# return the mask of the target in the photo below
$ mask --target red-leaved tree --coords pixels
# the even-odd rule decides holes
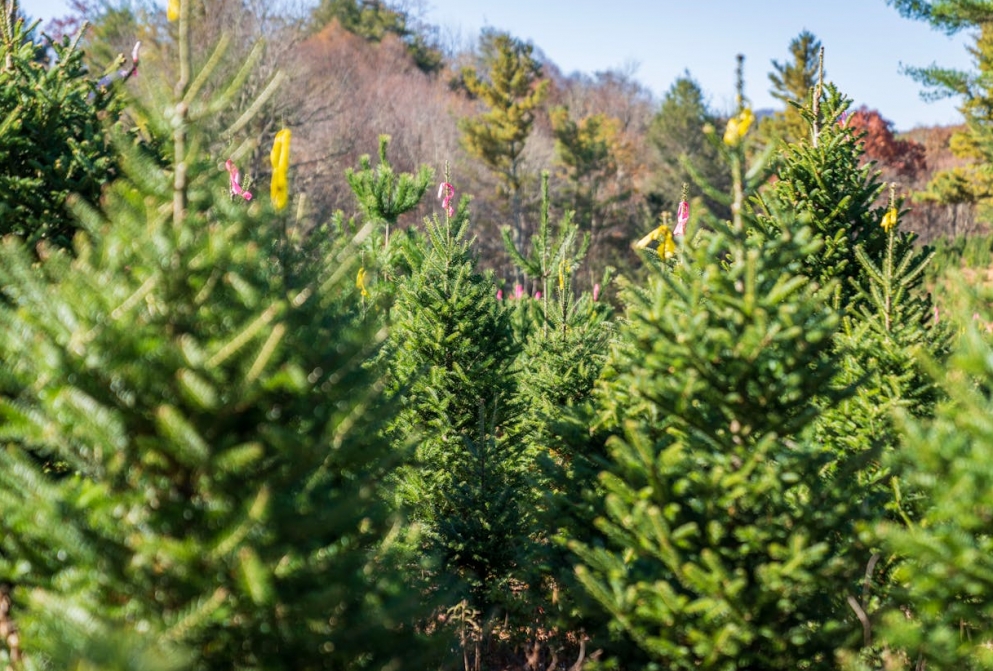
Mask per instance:
[[[882,177],[886,181],[912,181],[926,169],[925,148],[917,142],[899,138],[894,134],[891,121],[885,119],[878,111],[862,106],[852,113],[847,122],[851,126],[866,133],[863,141],[866,159],[876,161],[883,173]]]

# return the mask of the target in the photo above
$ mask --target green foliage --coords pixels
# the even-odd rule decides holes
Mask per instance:
[[[935,239],[930,245],[934,252],[933,259],[926,271],[925,281],[931,286],[941,282],[942,287],[947,287],[943,280],[950,270],[971,269],[982,271],[993,265],[993,235],[960,235],[953,238],[944,236]]]
[[[82,34],[51,44],[56,62],[47,65],[43,46],[32,39],[31,32],[16,15],[16,3],[4,3],[0,15],[0,184],[0,235],[15,234],[31,244],[44,240],[61,247],[69,247],[80,224],[70,215],[67,202],[72,196],[94,205],[98,202],[103,186],[116,174],[116,154],[105,132],[103,117],[116,114],[115,92],[98,88],[86,74],[81,50],[76,46]]]
[[[542,469],[531,477],[544,496],[537,503],[539,526],[537,536],[527,549],[525,581],[533,600],[545,614],[539,626],[553,632],[595,628],[589,618],[577,618],[575,601],[584,598],[572,575],[572,563],[562,538],[586,537],[590,518],[576,512],[595,496],[595,470],[588,469],[592,456],[583,449],[590,443],[585,430],[591,413],[592,391],[604,365],[613,327],[611,306],[599,295],[611,279],[608,271],[592,291],[576,295],[574,280],[589,243],[588,235],[580,239],[579,229],[568,214],[561,219],[554,236],[549,217],[548,172],[543,173],[541,218],[527,257],[514,247],[508,229],[503,229],[505,247],[528,279],[540,288],[541,297],[510,302],[520,323],[519,336],[523,343],[517,375],[521,410],[517,426],[531,460]]]
[[[59,628],[85,627],[68,641],[114,633],[135,654],[119,655],[91,639],[77,654],[99,668],[135,668],[144,653],[162,656],[173,646],[189,652],[187,668],[382,669],[418,661],[418,638],[411,626],[420,601],[404,590],[388,561],[387,535],[399,533],[382,484],[402,458],[382,435],[396,408],[382,398],[382,383],[367,362],[383,342],[376,323],[358,316],[358,297],[351,281],[359,240],[342,239],[328,257],[291,259],[295,248],[279,238],[284,226],[268,206],[228,196],[227,175],[205,154],[196,115],[210,115],[210,105],[173,104],[171,152],[176,158],[164,169],[134,148],[124,152],[125,177],[111,186],[103,213],[82,204],[75,210],[94,234],[79,238],[75,255],[47,252],[38,263],[21,242],[9,238],[0,249],[2,387],[0,477],[0,581],[15,585],[12,615],[21,631],[23,653],[36,664],[69,658]],[[177,102],[194,97],[189,78],[177,88]],[[188,40],[188,23],[180,22],[180,41]]]
[[[566,275],[571,278],[574,271],[581,263],[589,247],[591,235],[587,232],[581,238],[579,227],[573,223],[571,215],[564,217],[560,223],[557,237],[553,239],[549,221],[549,175],[546,170],[542,175],[542,196],[539,227],[530,242],[529,255],[525,257],[515,243],[512,229],[506,225],[501,229],[504,245],[513,262],[524,272],[525,276],[540,286],[546,305],[549,294],[549,279],[556,275]],[[560,286],[566,280],[560,279]]]
[[[800,112],[800,108],[808,99],[818,80],[822,47],[820,42],[810,31],[804,30],[790,42],[789,49],[793,61],[782,62],[772,61],[773,71],[769,75],[769,79],[772,84],[771,95],[785,104],[784,111],[776,113],[772,120],[776,135],[787,142],[796,142],[802,140],[809,127]]]
[[[548,95],[549,81],[541,79],[541,64],[533,58],[533,46],[502,32],[488,30],[483,32],[481,48],[488,71],[486,77],[481,77],[474,68],[463,68],[462,78],[469,93],[482,101],[486,109],[476,116],[461,119],[459,125],[462,135],[462,145],[469,155],[482,161],[499,179],[501,188],[510,197],[515,247],[523,247],[522,191],[526,176],[523,170],[523,152],[534,123],[536,111]]]
[[[487,60],[488,74],[483,79],[474,68],[465,68],[462,73],[466,88],[488,108],[478,116],[464,119],[460,122],[464,147],[469,154],[480,159],[499,176],[506,190],[512,194],[519,192],[522,182],[521,163],[524,146],[533,126],[535,111],[547,96],[548,82],[541,79],[541,66],[532,56],[533,46],[516,39],[505,33],[490,31],[483,34],[483,52],[491,55]]]
[[[696,181],[694,175],[718,191],[725,192],[730,188],[730,172],[721,157],[719,148],[709,141],[704,131],[707,126],[716,126],[718,122],[716,115],[710,111],[705,103],[704,95],[698,83],[687,74],[677,79],[665,94],[648,132],[648,140],[657,152],[660,163],[657,169],[652,198],[653,220],[662,211],[673,211],[680,199],[680,184]],[[702,203],[717,218],[730,219],[730,211],[726,204],[706,196]]]
[[[944,372],[936,372],[948,400],[940,406],[932,423],[906,417],[904,449],[895,455],[894,466],[905,472],[908,485],[918,491],[927,505],[921,518],[908,525],[893,521],[878,530],[888,550],[905,558],[897,574],[902,596],[883,618],[883,641],[906,660],[905,666],[926,664],[928,669],[993,669],[988,642],[993,634],[990,607],[993,584],[990,579],[990,493],[993,402],[990,397],[993,375],[990,339],[979,321],[966,324]],[[974,295],[959,311],[967,315],[976,303]]]
[[[496,300],[493,277],[477,273],[466,235],[469,224],[468,200],[463,198],[452,217],[426,219],[424,233],[414,238],[408,264],[414,271],[397,286],[387,358],[393,395],[401,401],[402,411],[390,430],[399,446],[412,442],[416,445],[415,462],[399,471],[396,483],[398,501],[410,509],[412,518],[426,527],[427,550],[440,554],[449,575],[463,582],[471,591],[473,606],[487,608],[499,599],[518,558],[519,547],[530,519],[523,476],[530,468],[512,429],[517,407],[513,367],[517,352],[509,314]]]
[[[855,241],[870,259],[881,259],[888,239],[880,224],[886,209],[873,205],[883,188],[871,164],[862,164],[861,135],[845,124],[842,117],[851,103],[832,84],[828,83],[813,94],[810,104],[798,108],[811,140],[784,145],[777,170],[778,181],[756,200],[761,210],[792,208],[800,221],[810,226],[822,241],[822,248],[805,259],[802,272],[824,288],[829,287],[834,293],[832,301],[836,309],[850,310],[861,289],[867,292],[860,264],[856,261]],[[775,234],[775,224],[762,217],[758,223],[769,234]]]
[[[950,334],[945,325],[933,322],[931,297],[923,291],[923,276],[932,254],[914,247],[914,235],[898,231],[895,226],[887,234],[888,245],[881,259],[871,260],[859,245],[855,252],[869,292],[861,295],[858,310],[846,316],[835,340],[840,360],[832,385],[852,392],[838,403],[825,406],[817,425],[817,439],[831,456],[821,476],[838,493],[837,510],[848,518],[849,526],[839,553],[852,563],[865,565],[865,577],[857,598],[850,594],[849,603],[863,624],[862,656],[870,656],[881,649],[872,625],[880,612],[896,603],[894,571],[902,559],[886,552],[869,530],[883,521],[902,523],[920,514],[920,494],[904,481],[902,469],[893,468],[892,458],[907,448],[893,420],[898,412],[921,418],[931,417],[942,394],[920,362],[926,356],[942,362],[947,355]]]
[[[742,204],[754,187],[744,173],[744,143],[731,139],[734,221],[729,225],[714,221],[643,286],[626,292],[626,316],[598,392],[600,428],[607,431],[610,462],[601,478],[606,494],[597,523],[605,541],[571,544],[583,562],[576,571],[584,586],[614,617],[614,627],[628,634],[663,669],[770,669],[831,668],[835,648],[849,636],[847,607],[832,596],[847,589],[854,572],[836,554],[842,520],[830,511],[834,495],[823,490],[817,475],[823,461],[818,444],[808,439],[822,403],[841,396],[828,385],[837,364],[832,344],[839,317],[816,299],[817,287],[800,274],[804,259],[816,253],[821,243],[807,228],[797,228],[786,211],[771,212],[781,223],[782,236],[767,237],[747,233],[758,223]]]
[[[887,4],[894,6],[904,17],[928,21],[933,26],[943,30],[950,34],[969,27],[989,21],[993,13],[989,3],[982,0],[887,0]]]
[[[931,98],[958,97],[963,101],[959,109],[965,119],[966,128],[953,134],[949,145],[956,157],[969,160],[966,165],[938,171],[918,197],[922,200],[947,204],[972,203],[979,205],[981,213],[989,214],[993,205],[993,172],[989,166],[993,157],[993,135],[989,125],[993,118],[993,89],[990,78],[993,71],[993,7],[990,3],[958,0],[940,0],[932,2],[889,0],[904,16],[925,20],[950,34],[966,28],[974,28],[973,45],[969,49],[975,64],[975,73],[936,66],[908,68],[910,74],[928,89],[925,95]]]
[[[620,120],[602,113],[591,115],[579,120],[572,118],[567,107],[555,107],[549,113],[556,144],[556,161],[562,166],[569,184],[564,201],[573,212],[579,226],[585,231],[593,231],[604,227],[607,210],[611,204],[628,199],[632,189],[626,189],[608,199],[604,194],[606,182],[618,174],[617,154],[619,150]]]
[[[368,154],[361,157],[358,171],[350,168],[345,171],[346,178],[357,200],[360,211],[367,221],[386,224],[385,238],[388,246],[390,226],[395,226],[399,217],[417,206],[424,194],[433,176],[433,170],[423,165],[415,176],[408,173],[396,174],[386,155],[389,140],[389,136],[384,135],[379,137],[379,164],[373,170]]]
[[[677,265],[670,274],[654,278],[643,291],[628,293],[627,323],[621,328],[622,345],[614,349],[610,369],[616,371],[601,388],[602,422],[617,428],[607,445],[613,462],[602,477],[607,494],[599,527],[609,540],[605,548],[573,545],[583,561],[579,576],[586,588],[613,614],[616,623],[666,669],[795,669],[802,663],[827,669],[834,648],[845,636],[838,629],[842,615],[829,597],[832,588],[844,585],[846,577],[822,518],[808,503],[824,496],[817,486],[818,449],[802,436],[818,413],[815,402],[826,390],[834,365],[829,349],[838,317],[814,300],[812,287],[796,273],[798,259],[815,250],[808,232],[764,242],[720,226],[692,254],[693,264]],[[726,268],[718,260],[726,251],[731,255]]]

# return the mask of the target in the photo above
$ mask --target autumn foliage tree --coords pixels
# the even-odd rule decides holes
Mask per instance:
[[[912,181],[927,168],[925,148],[915,141],[898,137],[893,131],[893,123],[882,116],[879,111],[862,106],[848,116],[847,123],[859,134],[863,134],[864,158],[877,162],[883,173],[884,180],[889,181],[899,178]]]
[[[601,113],[578,119],[574,118],[566,106],[551,109],[550,117],[556,142],[556,155],[569,184],[570,205],[575,212],[577,223],[588,229],[594,226],[596,214],[594,209],[601,183],[606,175],[616,170],[617,166],[612,156],[612,143],[616,140],[619,125],[616,119],[612,119]]]

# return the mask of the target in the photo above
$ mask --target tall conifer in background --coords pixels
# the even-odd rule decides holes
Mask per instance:
[[[469,155],[478,158],[498,177],[501,190],[510,198],[511,218],[515,246],[520,249],[524,246],[523,189],[528,176],[524,171],[523,152],[534,123],[536,111],[548,95],[549,82],[541,77],[541,64],[533,57],[534,47],[506,33],[485,30],[481,39],[484,62],[488,70],[483,76],[474,68],[467,68],[461,73],[467,90],[486,106],[478,116],[461,119],[462,143]]]
[[[707,106],[704,94],[698,82],[687,73],[675,81],[665,94],[648,130],[647,139],[656,151],[659,164],[656,169],[651,198],[654,214],[673,211],[679,202],[682,184],[693,182],[695,176],[709,185],[717,192],[726,193],[731,185],[730,171],[719,150],[708,138],[704,128],[718,124],[717,115]],[[719,219],[730,219],[730,210],[727,204],[704,193],[700,202]]]
[[[146,109],[156,128],[171,128],[167,167],[131,148],[125,154],[126,177],[113,184],[103,212],[81,205],[75,210],[93,234],[77,238],[76,257],[47,250],[38,265],[22,242],[9,238],[0,249],[2,387],[0,473],[0,583],[8,599],[3,617],[19,629],[19,652],[32,668],[134,668],[140,657],[107,650],[119,635],[128,647],[150,648],[163,660],[174,649],[185,650],[184,669],[380,669],[418,663],[412,601],[382,559],[386,535],[397,530],[381,488],[398,459],[383,436],[383,425],[395,412],[382,396],[382,382],[365,364],[383,341],[376,324],[354,317],[359,295],[353,283],[358,239],[343,239],[328,258],[286,264],[294,249],[279,237],[287,211],[275,212],[262,192],[250,195],[223,168],[225,156],[206,156],[198,121],[213,108],[196,94],[210,71],[194,72],[189,59],[189,2],[179,1],[180,79],[165,114]]]
[[[818,80],[819,58],[822,49],[820,41],[810,31],[804,30],[790,42],[789,49],[792,60],[782,62],[772,61],[773,71],[768,75],[772,85],[771,94],[784,104],[784,110],[775,114],[770,123],[764,124],[772,127],[775,135],[787,142],[796,142],[802,140],[809,127],[800,113],[800,107],[805,103]]]
[[[960,98],[962,102],[959,108],[966,122],[965,127],[951,135],[949,146],[955,156],[967,160],[967,164],[936,172],[919,198],[946,204],[975,203],[988,215],[993,205],[993,139],[993,86],[990,79],[993,74],[993,7],[989,3],[958,0],[921,1],[917,0],[886,0],[904,16],[926,21],[936,28],[950,34],[966,30],[973,30],[973,44],[968,48],[976,70],[971,72],[935,65],[908,68],[909,73],[926,88],[925,95],[936,99],[948,97]]]

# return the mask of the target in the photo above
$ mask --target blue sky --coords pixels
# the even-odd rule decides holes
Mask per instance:
[[[921,101],[919,84],[901,71],[902,66],[938,65],[967,69],[972,67],[965,34],[949,37],[921,22],[904,19],[882,0],[654,0],[423,0],[426,21],[442,28],[443,35],[464,41],[472,40],[483,26],[500,29],[531,42],[565,73],[634,69],[634,78],[660,97],[681,74],[688,70],[709,97],[711,105],[719,111],[730,109],[733,103],[735,55],[745,54],[745,93],[756,108],[780,106],[769,94],[769,74],[772,60],[787,61],[789,42],[806,28],[824,44],[826,76],[858,105],[877,109],[901,131],[921,125],[958,123],[957,100]],[[66,0],[21,0],[23,9],[33,16],[45,19],[66,13]]]

